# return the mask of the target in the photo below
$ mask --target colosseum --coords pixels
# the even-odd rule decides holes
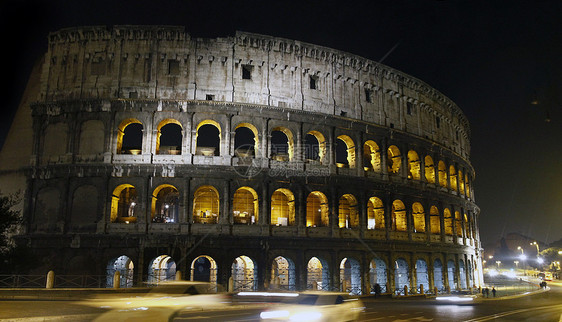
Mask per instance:
[[[387,293],[403,293],[405,285],[411,293],[468,289],[482,284],[481,252],[477,222],[479,213],[473,190],[474,170],[469,160],[470,132],[468,120],[456,104],[423,81],[376,62],[338,50],[287,39],[243,32],[224,38],[192,38],[182,26],[107,26],[63,29],[49,34],[48,50],[34,70],[2,152],[2,190],[22,188],[25,228],[16,240],[31,247],[40,258],[35,269],[63,274],[86,274],[107,276],[107,286],[112,286],[114,272],[119,271],[121,287],[154,283],[181,275],[183,279],[205,281],[222,285],[233,291],[274,289],[291,290],[337,290],[366,295],[378,285]]]

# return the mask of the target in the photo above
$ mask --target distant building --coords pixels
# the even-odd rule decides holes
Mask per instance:
[[[420,80],[376,62],[341,51],[292,40],[241,32],[230,38],[194,39],[180,27],[144,26],[67,28],[50,34],[48,51],[35,69],[0,157],[2,191],[7,192],[21,188],[25,193],[23,208],[27,226],[18,241],[30,245],[43,261],[37,263],[37,271],[55,270],[59,274],[106,275],[110,287],[114,271],[121,271],[123,286],[174,278],[178,270],[185,278],[229,285],[234,290],[281,289],[298,290],[315,288],[367,294],[378,282],[386,292],[404,289],[463,289],[483,283],[478,225],[479,208],[475,204],[472,184],[475,174],[469,161],[470,131],[466,117],[452,101]]]

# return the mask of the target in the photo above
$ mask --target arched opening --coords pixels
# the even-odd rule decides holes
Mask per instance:
[[[446,166],[444,162],[443,161],[439,161],[438,165],[438,169],[439,185],[446,188],[447,186],[447,177]]]
[[[133,287],[134,265],[132,261],[128,256],[122,255],[109,261],[106,270],[107,274],[106,281],[106,287],[111,288],[113,287],[114,278],[115,272],[119,272],[120,276],[120,288],[126,288]]]
[[[430,219],[431,233],[437,235],[441,234],[441,230],[440,217],[438,209],[436,206],[431,206],[430,211]]]
[[[410,150],[409,152],[408,150],[408,178],[411,179],[416,180],[420,180],[421,178],[421,164],[420,159],[418,155],[414,150]]]
[[[258,196],[255,190],[249,187],[242,187],[237,189],[233,197],[233,220],[234,224],[254,224],[258,222],[259,205]]]
[[[135,210],[137,206],[137,193],[135,187],[129,184],[122,184],[115,188],[112,195],[111,212],[111,222],[118,222],[131,223],[136,222],[137,218]]]
[[[292,132],[288,129],[283,127],[278,127],[271,130],[271,159],[284,162],[293,160],[294,154],[294,141]]]
[[[456,191],[457,189],[457,176],[455,168],[452,164],[449,168],[450,186],[451,189]]]
[[[412,212],[414,228],[414,232],[418,232],[422,233],[426,231],[425,213],[423,207],[419,202],[415,202],[412,206]]]
[[[336,162],[338,167],[344,167],[355,168],[356,161],[355,148],[353,140],[349,136],[345,135],[339,135],[336,140]]]
[[[313,257],[308,261],[307,268],[307,290],[321,290],[330,291],[329,277],[330,278],[328,262],[324,260],[317,257]]]
[[[305,137],[304,155],[307,162],[312,162],[317,161],[322,163],[326,154],[326,141],[324,136],[320,132],[316,131],[309,131]]]
[[[464,224],[465,238],[470,238],[471,236],[470,225],[468,217],[466,213],[464,215]]]
[[[278,256],[273,260],[271,272],[271,279],[270,288],[274,289],[290,291],[296,291],[296,284],[295,265],[293,261],[282,256]]]
[[[253,125],[249,123],[240,123],[235,129],[234,142],[235,156],[241,158],[255,158],[257,154],[259,146],[258,133],[257,128]]]
[[[181,155],[182,141],[183,136],[181,123],[179,121],[172,119],[165,119],[159,124],[157,129],[158,131],[156,138],[156,154]]]
[[[132,154],[137,155],[142,153],[143,129],[143,125],[139,120],[130,118],[132,119],[127,119],[122,122],[121,123],[118,128],[117,145],[117,151],[115,151],[119,154]]]
[[[351,194],[344,194],[339,200],[339,209],[338,213],[339,221],[339,228],[355,228],[359,227],[359,216],[357,208],[357,201],[355,197]]]
[[[233,292],[248,291],[257,291],[257,266],[253,259],[247,256],[242,255],[236,258],[233,263],[231,267],[232,278],[233,286]]]
[[[465,189],[463,173],[461,170],[458,170],[458,181],[460,194],[463,195],[465,194]]]
[[[151,215],[152,222],[157,223],[173,223],[178,222],[179,206],[179,193],[177,189],[173,186],[168,184],[164,184],[157,187],[152,194]]]
[[[462,237],[463,235],[462,223],[462,219],[459,211],[455,211],[455,228],[457,237]]]
[[[445,290],[444,286],[443,265],[440,259],[435,259],[434,262],[434,287],[437,288],[438,292],[442,292]]]
[[[195,155],[212,156],[219,156],[221,153],[220,149],[221,137],[221,128],[219,124],[215,121],[211,120],[207,120],[200,122],[196,129],[196,148]]]
[[[465,267],[464,262],[463,260],[459,260],[459,269],[460,285],[461,289],[467,289],[467,285]]]
[[[209,282],[216,285],[217,279],[217,266],[216,262],[212,257],[205,255],[201,255],[194,259],[191,264],[191,276],[190,281],[196,281]]]
[[[376,258],[370,262],[369,271],[371,289],[371,293],[375,293],[376,284],[378,284],[382,293],[387,293],[387,267],[385,262],[382,259]]]
[[[367,209],[368,220],[367,225],[367,229],[385,230],[385,221],[384,208],[383,203],[381,199],[377,197],[371,197],[368,202]]]
[[[449,260],[448,262],[447,260],[447,271],[448,283],[451,290],[453,290],[458,289],[456,273],[456,269],[455,264],[453,260]]]
[[[468,197],[468,199],[471,195],[470,187],[469,183],[469,179],[468,174],[465,174],[465,186],[466,197]]]
[[[435,172],[433,158],[432,160],[431,156],[427,155],[425,158],[425,177],[428,183],[430,183],[434,184],[435,182]]]
[[[199,187],[194,193],[193,212],[193,222],[195,223],[214,224],[218,223],[219,215],[219,208],[220,204],[219,197],[219,192],[212,186],[207,185]]]
[[[341,284],[340,291],[355,295],[362,295],[361,284],[361,272],[360,263],[356,259],[352,258],[344,258],[340,264],[340,282]]]
[[[317,191],[313,191],[308,195],[307,200],[307,208],[306,223],[307,227],[325,227],[329,226],[329,214],[328,201],[326,196],[321,192]]]
[[[431,290],[429,290],[429,278],[428,269],[426,261],[422,259],[418,259],[416,262],[415,271],[416,269],[417,293],[421,293],[421,289],[420,285],[423,285],[424,294]]]
[[[388,173],[394,175],[398,175],[399,173],[402,160],[402,158],[400,154],[400,151],[397,146],[393,145],[392,145],[388,148],[387,153],[387,169]]]
[[[407,224],[406,209],[402,201],[400,200],[395,200],[392,205],[392,211],[391,215],[392,221],[392,230],[397,231],[403,231],[403,232],[407,231]]]
[[[148,272],[148,283],[152,285],[157,285],[162,282],[175,279],[176,269],[176,264],[172,258],[168,255],[160,255],[152,260],[149,265]]]
[[[402,258],[400,258],[395,261],[395,283],[396,291],[395,289],[396,294],[404,294],[404,286],[410,287],[409,266],[406,260]]]
[[[382,168],[381,165],[381,155],[379,146],[372,140],[369,140],[364,143],[363,150],[364,163],[363,161],[365,171],[372,171],[380,173]]]
[[[444,211],[444,226],[445,234],[449,236],[453,236],[453,219],[450,210],[447,208],[445,208]]]
[[[284,226],[291,226],[295,225],[295,199],[293,193],[287,189],[282,188],[277,190],[272,194],[271,201],[271,225]]]

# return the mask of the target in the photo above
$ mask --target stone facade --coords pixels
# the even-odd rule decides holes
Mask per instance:
[[[389,67],[345,52],[291,40],[241,32],[230,38],[194,39],[180,27],[117,26],[73,28],[51,33],[37,88],[31,95],[32,134],[31,165],[17,168],[26,174],[24,211],[27,221],[26,233],[19,237],[44,257],[43,267],[66,273],[104,274],[125,268],[136,282],[171,277],[177,269],[187,278],[207,280],[239,289],[262,289],[266,287],[344,289],[359,293],[370,292],[375,282],[393,290],[404,288],[464,288],[482,284],[478,216],[472,185],[475,174],[469,160],[470,125],[460,109],[445,96],[421,81]],[[320,277],[310,275],[317,270]]]

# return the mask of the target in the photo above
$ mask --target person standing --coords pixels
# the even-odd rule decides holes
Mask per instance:
[[[496,290],[494,286],[492,289],[493,298],[494,297],[496,297]]]

